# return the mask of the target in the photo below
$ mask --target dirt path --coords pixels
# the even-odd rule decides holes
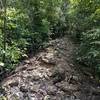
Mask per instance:
[[[6,93],[4,94],[8,99],[6,100],[100,100],[100,87],[96,85],[95,87],[95,82],[92,81],[88,75],[84,75],[83,72],[80,71],[79,68],[80,65],[75,64],[75,63],[73,60],[73,54],[75,49],[76,49],[73,42],[69,39],[70,38],[65,37],[61,39],[57,39],[50,42],[48,47],[43,51],[39,53],[34,57],[27,60],[26,60],[17,67],[15,72],[16,73],[11,76],[7,78],[2,82],[2,86],[4,89]],[[1,96],[3,95],[2,93]]]

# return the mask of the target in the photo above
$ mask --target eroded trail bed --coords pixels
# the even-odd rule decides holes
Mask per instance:
[[[79,69],[79,67],[80,65],[75,64],[75,62],[73,60],[73,54],[75,49],[76,49],[74,44],[69,38],[65,37],[61,39],[55,39],[57,40],[50,41],[49,45],[46,49],[39,53],[35,56],[29,59],[22,62],[16,69],[14,74],[7,78],[2,82],[2,86],[5,90],[5,95],[8,99],[9,100],[100,100],[100,89],[90,77],[90,76],[83,74],[85,72],[81,72]]]

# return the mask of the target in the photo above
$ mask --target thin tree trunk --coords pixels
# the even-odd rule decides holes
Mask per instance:
[[[5,64],[5,59],[6,47],[6,28],[7,18],[6,20],[7,14],[7,0],[4,0],[4,22],[3,35],[3,40],[4,40],[3,44],[4,48],[3,61]]]

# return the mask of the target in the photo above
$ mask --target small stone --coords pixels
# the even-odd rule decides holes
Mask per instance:
[[[73,79],[76,81],[80,80],[79,79],[79,77],[77,76],[73,76]]]
[[[54,86],[48,86],[47,90],[48,94],[52,95],[56,94],[57,90],[58,89]]]
[[[32,64],[29,60],[25,60],[24,63],[25,64]]]
[[[40,77],[38,76],[33,76],[32,81],[36,81],[40,80]]]
[[[47,64],[56,65],[56,60],[54,59],[54,55],[52,53],[48,53],[48,54],[44,56],[41,58],[42,62],[46,63]]]
[[[54,60],[50,59],[42,58],[42,61],[45,63],[55,65],[56,63]]]
[[[40,85],[34,85],[29,88],[30,92],[37,92],[39,89]]]
[[[20,89],[21,92],[28,92],[28,90],[25,86],[21,86]]]
[[[28,94],[28,100],[38,100],[38,99],[35,94]]]
[[[16,81],[9,84],[10,87],[17,86],[18,86],[19,83]]]
[[[48,95],[46,95],[43,100],[50,100],[50,96]]]

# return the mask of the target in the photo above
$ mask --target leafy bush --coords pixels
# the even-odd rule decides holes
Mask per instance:
[[[84,63],[88,66],[93,67],[95,70],[96,68],[96,71],[100,72],[100,29],[94,29],[92,30],[91,30],[87,32],[82,34],[80,48],[78,52],[79,58],[78,56],[77,60]]]
[[[100,26],[100,0],[69,0],[70,2],[69,1],[69,6],[67,10],[66,19],[67,24],[68,22],[68,33],[72,35],[75,38],[73,39],[77,39],[80,46],[78,50],[77,51],[77,60],[83,64],[84,64],[88,67],[89,67],[93,68],[96,72],[96,75],[97,73],[100,77],[100,28],[99,30]]]
[[[30,53],[34,53],[39,49],[43,47],[43,44],[49,40],[49,33],[51,33],[51,30],[53,26],[59,22],[60,18],[60,10],[62,2],[62,0],[45,0],[24,0],[26,1],[20,0],[13,1],[11,0],[7,0],[7,7],[6,16],[3,15],[5,15],[4,13],[0,13],[0,58],[1,66],[3,63],[3,67],[2,70],[10,71],[10,70],[14,69],[16,64],[23,59]],[[4,29],[3,31],[5,16],[7,20],[6,19],[5,31]],[[6,45],[6,50],[4,50],[4,41]],[[5,62],[3,59],[4,53],[5,55]],[[4,33],[6,36],[5,42],[4,39]],[[1,9],[4,10],[4,8]],[[1,68],[0,70],[1,72]]]

